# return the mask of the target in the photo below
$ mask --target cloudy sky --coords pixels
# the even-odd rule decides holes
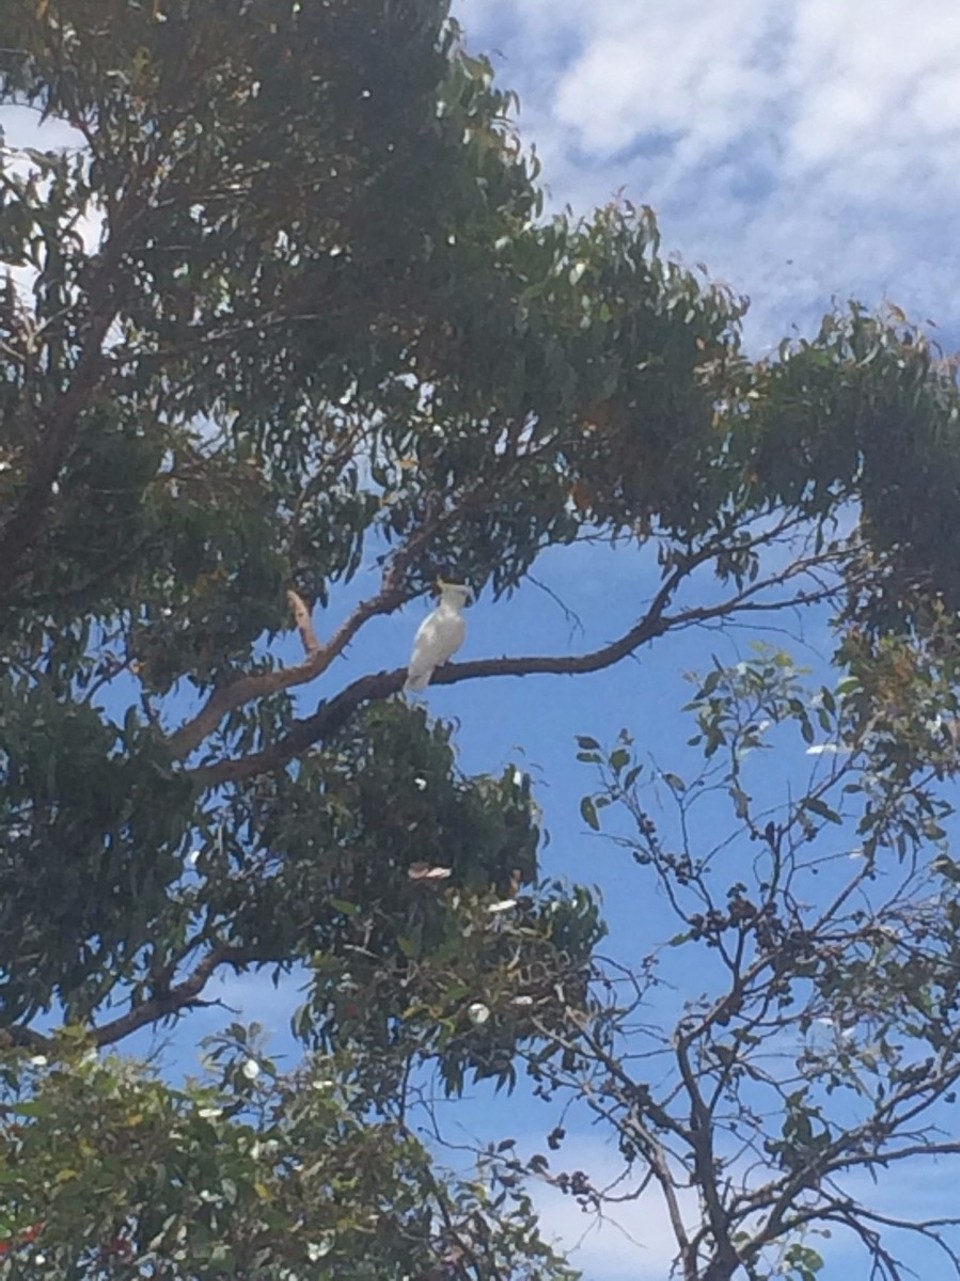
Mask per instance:
[[[651,204],[660,216],[665,244],[689,262],[700,261],[754,300],[748,332],[755,347],[777,341],[795,322],[806,330],[837,294],[875,304],[886,298],[944,328],[951,347],[960,343],[960,248],[956,232],[960,166],[960,6],[929,0],[550,0],[460,0],[454,7],[472,48],[490,53],[499,78],[520,92],[522,137],[537,146],[554,200],[583,212],[621,190],[633,202]]]
[[[960,7],[932,0],[485,0],[454,0],[470,49],[489,54],[500,81],[520,93],[520,136],[538,151],[553,205],[584,213],[619,193],[658,212],[665,248],[752,298],[746,331],[751,353],[759,356],[796,327],[809,333],[833,302],[855,297],[872,306],[894,301],[914,319],[935,324],[947,351],[960,347]],[[571,799],[584,789],[558,757],[563,728],[610,735],[619,716],[666,754],[680,748],[678,677],[685,667],[701,666],[712,648],[726,658],[749,638],[699,636],[642,656],[641,669],[595,678],[588,689],[563,691],[565,714],[551,716],[542,737],[528,703],[520,740],[544,766],[546,815],[561,836],[552,858],[565,874],[602,883],[615,936],[652,937],[651,913],[609,851],[585,837],[561,786],[569,779]],[[541,1202],[546,1227],[577,1249],[572,1257],[591,1281],[663,1281],[672,1257],[670,1235],[657,1202],[645,1196],[599,1232],[578,1219],[568,1198],[546,1196]],[[592,622],[614,614],[636,593],[635,569],[616,562],[583,574],[568,555],[548,580]],[[930,1211],[940,1204],[942,1176],[931,1166],[903,1186],[864,1190],[871,1204]],[[566,1164],[617,1177],[616,1153],[585,1133],[565,1153]],[[465,706],[465,692],[457,699],[470,757],[478,763],[493,746],[475,738],[481,709]],[[526,596],[517,629],[531,638],[542,628],[550,606]],[[824,637],[814,629],[787,642],[804,661],[816,663]],[[934,1276],[943,1265],[906,1241],[893,1242],[920,1273]],[[865,1260],[835,1240],[828,1249],[830,1266],[862,1270]],[[491,627],[478,609],[474,632]],[[474,641],[485,650],[497,640],[489,634]]]

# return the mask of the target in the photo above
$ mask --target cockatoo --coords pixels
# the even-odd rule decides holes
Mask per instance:
[[[465,621],[461,612],[466,602],[473,594],[467,585],[446,583],[439,579],[440,601],[437,607],[421,624],[415,636],[404,692],[421,691],[428,685],[435,669],[448,661],[462,645],[465,637]]]

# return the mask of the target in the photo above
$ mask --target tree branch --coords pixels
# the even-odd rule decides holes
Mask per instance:
[[[178,1014],[197,1004],[205,986],[216,970],[222,965],[237,965],[266,960],[249,950],[215,945],[182,982],[132,1008],[125,1014],[107,1023],[88,1029],[94,1044],[98,1048],[114,1044],[142,1028],[163,1018]],[[6,1032],[12,1043],[40,1052],[50,1052],[56,1045],[56,1035],[44,1035],[25,1027],[13,1027]]]
[[[366,675],[353,682],[309,717],[297,720],[286,735],[270,747],[242,758],[228,759],[195,771],[206,785],[254,777],[282,766],[315,744],[329,737],[343,726],[361,704],[385,699],[401,690],[408,673],[404,667]],[[576,656],[538,656],[490,659],[447,665],[436,670],[431,680],[434,686],[494,676],[523,676],[537,674],[573,674],[597,671],[612,665],[664,630],[645,620],[619,640],[590,653]]]
[[[714,1118],[704,1101],[689,1058],[689,1042],[682,1032],[675,1038],[674,1049],[681,1077],[690,1105],[690,1122],[688,1136],[694,1163],[694,1174],[714,1245],[714,1254],[703,1273],[703,1281],[724,1281],[733,1276],[742,1261],[731,1239],[731,1221],[718,1187],[718,1169],[714,1152]],[[707,1233],[705,1225],[694,1239],[695,1245]]]
[[[287,593],[308,655],[302,663],[280,670],[243,675],[214,691],[200,712],[169,737],[169,746],[175,758],[188,756],[218,726],[224,717],[246,703],[311,681],[326,671],[335,658],[339,656],[363,625],[372,617],[391,613],[416,595],[404,585],[404,573],[439,530],[461,517],[465,511],[490,498],[486,486],[467,493],[456,507],[438,509],[392,555],[384,572],[380,591],[354,609],[326,644],[318,644],[304,603],[296,592]],[[305,636],[302,615],[309,622],[309,637]]]
[[[171,987],[169,991],[153,997],[134,1007],[126,1014],[90,1030],[97,1048],[113,1044],[141,1028],[168,1016],[174,1015],[194,1005],[217,968],[225,964],[240,964],[260,959],[249,950],[230,948],[218,944],[200,961],[186,979]]]
[[[196,748],[220,723],[225,716],[246,703],[311,681],[323,673],[370,618],[391,612],[406,601],[403,591],[386,583],[379,593],[358,605],[341,625],[326,644],[320,645],[313,634],[313,649],[303,640],[309,654],[301,663],[274,671],[247,674],[214,691],[200,712],[172,735],[168,742],[174,757],[184,757]],[[295,597],[306,614],[306,608],[299,596],[292,592],[287,597]]]
[[[706,555],[690,560],[665,581],[644,618],[619,639],[581,655],[503,657],[448,664],[436,669],[430,683],[436,686],[483,678],[547,674],[564,675],[586,674],[606,669],[636,651],[639,647],[669,631],[727,615],[742,608],[772,611],[795,606],[796,598],[763,604],[748,599],[794,575],[792,569],[746,589],[734,598],[714,607],[693,608],[673,616],[663,612],[680,582]],[[286,735],[265,750],[196,769],[195,776],[208,786],[255,777],[275,770],[339,730],[362,704],[387,698],[399,692],[406,678],[406,668],[369,674],[354,681],[328,702],[322,703],[313,715],[295,721]],[[313,659],[296,668],[243,679],[224,691],[225,695],[239,686],[244,692],[256,682],[265,685],[274,677],[277,688],[285,688],[310,677],[284,678],[307,670]],[[180,754],[179,738],[204,718],[206,709],[171,740]],[[190,745],[195,747],[219,720],[219,711],[215,721],[212,712],[204,724],[204,732]],[[825,588],[820,592],[805,594],[806,602],[823,598],[834,590]],[[229,701],[231,707],[256,694],[244,694],[243,698]],[[351,626],[353,614],[343,628]],[[360,624],[350,630],[351,637]]]

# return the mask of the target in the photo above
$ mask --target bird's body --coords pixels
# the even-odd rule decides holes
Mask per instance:
[[[471,593],[467,586],[456,584],[441,584],[441,598],[437,607],[421,624],[416,634],[404,689],[405,693],[423,690],[428,685],[435,669],[448,661],[461,646],[465,637],[465,622],[461,611]]]

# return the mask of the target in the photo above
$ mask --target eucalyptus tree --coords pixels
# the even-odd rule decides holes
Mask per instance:
[[[867,635],[929,631],[938,599],[956,607],[957,396],[952,372],[903,317],[851,310],[770,362],[752,363],[740,350],[741,299],[661,255],[653,212],[616,203],[583,220],[545,216],[535,163],[510,124],[516,101],[463,46],[441,0],[8,0],[3,11],[0,104],[68,130],[65,146],[3,147],[0,177],[0,500],[0,997],[11,1094],[3,1188],[8,1270],[53,1266],[63,1275],[254,1276],[350,1275],[564,1276],[533,1236],[529,1202],[480,1204],[470,1186],[448,1194],[404,1120],[411,1072],[436,1069],[452,1093],[472,1074],[511,1083],[518,1061],[590,1004],[591,954],[603,929],[590,896],[539,881],[537,811],[522,771],[467,777],[455,766],[452,729],[398,698],[404,669],[370,672],[338,685],[336,661],[363,629],[425,593],[441,572],[493,602],[521,585],[543,549],[604,538],[659,565],[660,585],[625,634],[588,652],[480,658],[438,669],[435,683],[598,671],[681,627],[824,602]],[[282,1079],[235,1029],[220,1046],[230,1071],[182,1094],[120,1060],[84,1058],[202,1004],[214,974],[268,968],[278,979],[298,965],[312,976],[295,1028],[312,1058]],[[351,1176],[352,1219],[326,1219],[340,1157]],[[290,630],[303,654],[284,662],[272,642]],[[357,600],[357,570],[374,565],[378,586]],[[336,1087],[323,1103],[306,1090],[329,1079]],[[365,1162],[393,1173],[374,1189]],[[475,1008],[477,973],[492,1003]]]

